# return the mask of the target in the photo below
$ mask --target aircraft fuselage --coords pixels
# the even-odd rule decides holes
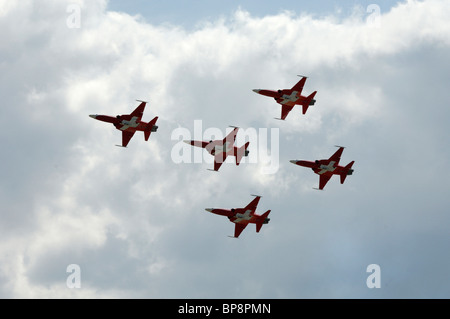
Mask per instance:
[[[120,115],[115,117],[111,116],[101,115],[90,115],[90,117],[103,122],[111,123],[119,130],[134,133],[137,131],[145,131],[148,123],[140,120],[136,116],[124,115]],[[155,126],[151,131],[155,131]]]
[[[209,212],[219,215],[228,217],[231,222],[238,224],[247,224],[252,223],[257,224],[260,220],[261,216],[256,214],[250,210],[238,209],[205,209]],[[270,218],[266,218],[263,224],[267,224],[270,220]]]
[[[271,90],[267,90],[261,89],[263,90],[254,90],[255,92],[265,96],[271,97],[275,99],[277,103],[290,106],[299,105],[301,105],[307,100],[306,97],[302,96],[298,91],[287,89],[275,91]],[[313,105],[315,104],[315,100],[314,99],[310,101],[309,105]]]

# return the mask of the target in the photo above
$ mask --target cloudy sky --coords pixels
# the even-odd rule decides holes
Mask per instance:
[[[30,0],[18,1],[0,0],[0,71],[2,164],[0,170],[0,298],[450,298],[450,270],[449,162],[450,40],[450,8],[446,0],[408,1],[252,1],[212,1]],[[230,124],[242,127],[238,143],[251,138],[250,158],[239,166],[224,164],[218,173],[206,170],[213,166],[206,155],[201,163],[178,163],[173,154],[194,157],[193,150],[178,143],[187,136],[209,139],[213,131],[225,134]],[[118,148],[120,133],[111,125],[90,119],[89,114],[125,114],[137,107],[136,99],[149,100],[143,121],[159,116],[159,130],[145,143],[142,133],[137,133],[126,149]],[[275,120],[281,109],[273,100],[256,94],[251,90],[289,88],[299,80],[298,73],[309,76],[303,93],[318,91],[316,104],[304,116],[296,107],[284,122]],[[226,218],[205,212],[206,207],[243,207],[252,200],[251,194],[263,195],[257,212],[272,210],[270,223],[257,234],[252,224],[236,239],[229,238],[235,227]],[[344,165],[353,160],[355,172],[341,185],[337,176],[331,179],[324,191],[317,191],[319,177],[310,170],[290,164],[291,159],[313,160],[331,157],[337,144],[346,146],[341,160]],[[372,263],[380,266],[381,287],[370,289],[366,283]],[[68,265],[79,265],[81,288],[67,286]]]

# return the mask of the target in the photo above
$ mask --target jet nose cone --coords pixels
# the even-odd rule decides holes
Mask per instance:
[[[213,208],[206,208],[205,210],[212,213],[213,212]]]
[[[297,162],[297,160],[290,160],[291,163],[296,164]]]
[[[97,115],[89,115],[89,117],[96,119]]]
[[[253,89],[253,92],[258,93],[262,90],[260,89]]]
[[[191,141],[189,140],[183,140],[184,143],[191,145]]]

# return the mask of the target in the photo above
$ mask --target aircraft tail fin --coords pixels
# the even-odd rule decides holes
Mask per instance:
[[[315,100],[314,98],[317,92],[318,91],[315,91],[307,97],[305,101],[302,105],[303,106],[302,113],[305,114],[306,114],[307,111],[309,106],[312,105],[314,105],[316,101]]]
[[[342,184],[343,184],[345,180],[348,175],[352,175],[353,171],[352,167],[354,163],[354,161],[352,161],[346,166],[345,167],[343,172],[340,176],[341,185]]]
[[[158,120],[158,117],[155,117],[153,120],[148,123],[144,131],[145,142],[146,140],[147,142],[149,138],[151,133],[154,132],[156,132],[158,128],[159,127],[155,125],[157,120]]]
[[[268,224],[270,220],[270,218],[268,218],[269,213],[270,215],[271,210],[269,210],[263,214],[260,218],[260,220],[256,225],[256,232],[259,232],[262,227],[264,224]]]
[[[247,149],[250,143],[251,142],[247,142],[245,145],[237,149],[235,156],[236,158],[236,165],[239,165],[241,161],[243,156],[248,156],[249,152]]]

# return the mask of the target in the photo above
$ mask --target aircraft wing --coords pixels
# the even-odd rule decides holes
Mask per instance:
[[[143,116],[144,111],[146,104],[146,102],[142,102],[131,114],[130,113],[131,117],[132,117],[137,116],[140,121]]]
[[[256,196],[255,199],[254,199],[243,209],[244,211],[251,210],[253,214],[256,211],[259,201],[261,197],[262,196]]]
[[[339,147],[339,148],[329,159],[330,161],[334,161],[337,165],[339,163],[342,153],[344,149],[344,147]]]
[[[243,224],[235,223],[235,230],[234,237],[236,238],[240,237],[239,236],[246,227],[249,224]]]
[[[122,131],[122,147],[127,147],[128,144],[131,139],[134,135],[134,132],[130,132]]]
[[[292,89],[293,91],[297,91],[300,95],[302,91],[305,84],[307,78],[306,77],[302,77],[302,78],[298,83],[294,85]]]
[[[327,183],[330,179],[332,175],[330,174],[331,175],[325,174],[320,174],[322,175],[318,175],[320,176],[319,183],[319,190],[323,190],[323,189]]]
[[[295,106],[289,106],[284,104],[280,104],[282,105],[281,116],[281,120],[285,120],[285,119],[290,112],[293,108]]]

